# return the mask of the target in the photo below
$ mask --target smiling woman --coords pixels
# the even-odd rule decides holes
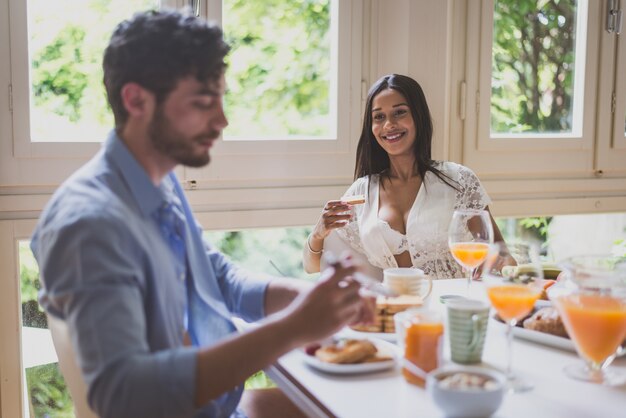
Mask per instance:
[[[372,132],[380,146],[386,151],[388,155],[396,157],[405,154],[408,158],[412,158],[412,148],[416,139],[415,123],[412,117],[409,106],[401,93],[392,89],[382,91],[377,95],[372,104]]]
[[[416,267],[435,278],[462,277],[462,270],[452,257],[447,246],[448,228],[453,211],[459,209],[487,209],[490,200],[477,177],[469,168],[450,162],[434,161],[431,156],[433,128],[429,109],[421,86],[412,78],[395,73],[381,78],[373,85],[368,94],[362,131],[357,150],[355,181],[341,200],[329,201],[304,247],[304,265],[308,272],[318,271],[324,240],[333,231],[356,251],[366,255],[370,263],[378,268]],[[354,207],[344,201],[354,195],[365,195],[366,203]],[[496,241],[503,241],[495,222],[491,219]]]

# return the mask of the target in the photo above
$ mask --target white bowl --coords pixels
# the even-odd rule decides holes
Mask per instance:
[[[466,418],[475,417],[487,417],[495,413],[500,406],[502,402],[505,391],[506,381],[506,376],[501,372],[486,368],[469,366],[465,367],[457,366],[450,366],[437,369],[428,374],[426,386],[428,392],[437,406],[444,412],[446,417],[462,417]],[[440,384],[441,380],[447,376],[459,372],[482,375],[492,379],[495,384],[493,388],[489,389],[453,389],[444,387]]]

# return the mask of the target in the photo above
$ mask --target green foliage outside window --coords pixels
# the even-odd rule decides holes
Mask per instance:
[[[131,16],[136,10],[153,8],[157,0],[90,0],[78,2],[74,0],[59,0],[52,2],[45,0],[28,0],[29,26],[29,49],[31,64],[31,135],[36,142],[62,138],[69,141],[95,141],[104,139],[104,133],[113,127],[113,119],[109,110],[102,81],[102,55],[114,26],[122,20]]]
[[[73,402],[59,369],[57,363],[53,363],[26,369],[26,381],[30,397],[32,412],[32,416],[46,418],[75,418]]]
[[[548,132],[571,132],[572,126],[575,64],[580,65],[575,54],[577,0],[496,0],[494,10],[494,24],[492,58],[491,129],[493,133]]]
[[[85,29],[77,26],[69,26],[39,53],[33,61],[34,86],[33,93],[36,106],[48,103],[55,105],[55,110],[59,115],[67,117],[70,121],[75,122],[81,118],[82,109],[81,100],[89,83],[89,76],[81,68],[89,65],[81,51],[81,46],[85,37]]]
[[[620,257],[626,259],[626,239],[619,239],[615,241],[612,250],[612,254],[617,257]]]
[[[210,231],[204,233],[207,240],[225,254],[233,261],[239,265],[251,271],[267,273],[276,276],[283,276],[312,280],[318,275],[310,275],[304,272],[302,260],[302,249],[308,235],[311,231],[311,227],[294,227],[292,228],[280,228],[232,231]]]
[[[225,37],[233,47],[227,59],[229,66],[227,73],[228,90],[224,101],[230,124],[225,133],[226,137],[251,137],[326,136],[331,135],[330,94],[331,61],[330,0],[272,0],[262,1],[224,0],[223,7]],[[104,139],[86,137],[84,133],[105,132],[112,127],[113,123],[102,84],[102,54],[115,25],[139,8],[150,8],[156,3],[152,0],[136,0],[129,2],[118,0],[91,0],[81,3],[80,14],[62,13],[58,10],[74,9],[41,0],[33,0],[30,4],[31,23],[29,30],[31,54],[31,70],[33,105],[31,118],[35,140],[47,140],[52,125],[66,138],[86,141]]]
[[[329,134],[330,44],[330,0],[301,0],[297,1],[269,0],[258,2],[243,0],[223,0],[223,26],[226,38],[233,48],[227,58],[229,65],[226,75],[228,90],[225,99],[226,113],[231,122],[225,133],[225,137],[285,137],[293,135],[321,136]]]

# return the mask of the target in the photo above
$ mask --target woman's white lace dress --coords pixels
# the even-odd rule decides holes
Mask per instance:
[[[464,277],[462,269],[452,256],[448,248],[448,228],[454,209],[484,209],[491,201],[476,175],[468,168],[452,162],[440,162],[436,167],[457,183],[458,191],[449,186],[432,173],[427,172],[409,214],[406,229],[406,235],[413,266],[421,269],[434,279]],[[366,203],[354,207],[355,215],[347,226],[337,230],[337,234],[354,249],[366,255],[371,264],[383,269],[398,266],[395,259],[383,236],[384,223],[378,220],[379,203],[379,175],[372,175],[368,183],[368,176],[357,179],[343,196],[366,195]]]

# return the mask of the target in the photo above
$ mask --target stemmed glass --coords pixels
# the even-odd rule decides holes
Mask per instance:
[[[611,256],[581,256],[571,258],[560,264],[567,271],[566,278],[547,293],[549,297],[562,317],[565,327],[583,361],[577,364],[568,365],[565,369],[566,374],[577,379],[610,386],[617,386],[626,382],[626,374],[607,368],[614,358],[626,351],[621,345],[626,338],[626,260],[621,260]]]
[[[483,277],[489,300],[501,319],[506,323],[507,351],[507,364],[506,368],[508,391],[514,393],[524,392],[532,389],[533,385],[512,374],[512,342],[513,330],[517,323],[532,312],[535,303],[542,293],[543,272],[539,255],[538,246],[530,243],[512,243],[507,246],[503,241],[490,245],[483,267]]]
[[[475,270],[484,260],[487,254],[489,244],[493,242],[493,229],[488,211],[482,210],[477,210],[465,209],[463,210],[455,210],[450,223],[448,237],[448,243],[451,253],[456,261],[467,271],[468,277],[468,290]]]

